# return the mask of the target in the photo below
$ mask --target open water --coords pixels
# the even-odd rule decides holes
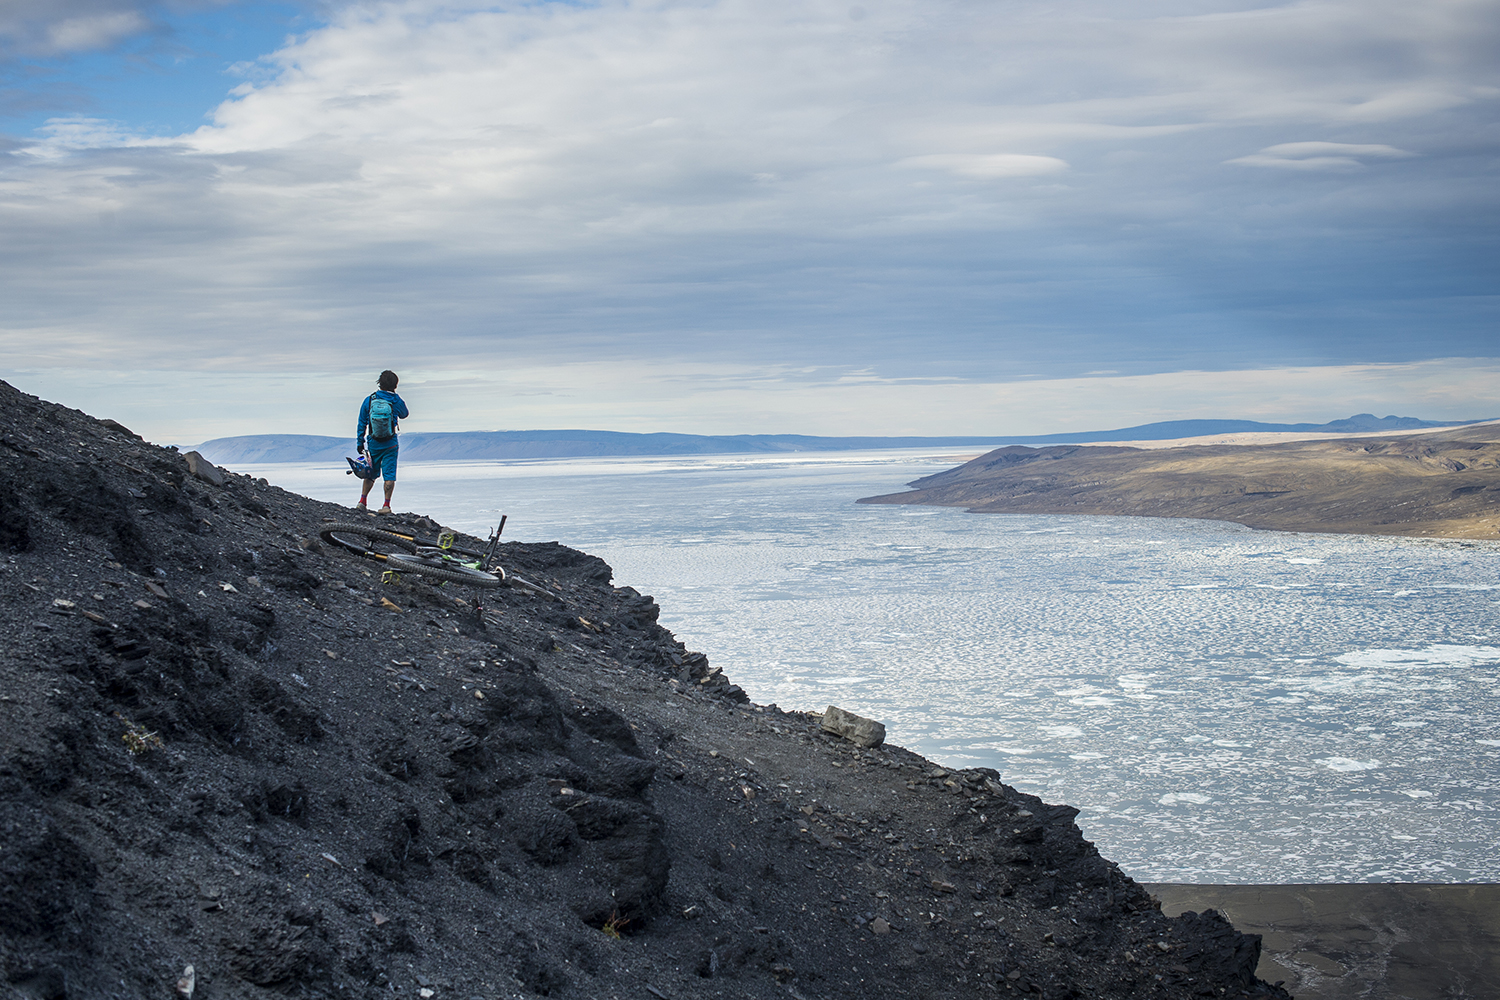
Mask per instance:
[[[951,766],[994,766],[1010,785],[1083,810],[1077,822],[1104,854],[1141,881],[1232,883],[1500,880],[1500,544],[1261,532],[1222,522],[1110,517],[967,514],[959,509],[854,505],[857,497],[900,491],[906,481],[957,464],[952,455],[864,453],[404,465],[396,502],[481,536],[506,512],[508,540],[558,540],[607,559],[617,582],[656,596],[664,624],[762,702],[811,711],[835,704],[885,721],[889,739]],[[352,504],[356,482],[325,467],[267,465],[239,469],[308,495]]]

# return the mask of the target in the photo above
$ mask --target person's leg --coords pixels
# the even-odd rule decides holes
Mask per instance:
[[[390,503],[396,480],[398,451],[397,447],[393,446],[388,450],[382,452],[380,458],[383,479],[384,499],[384,506],[380,509],[380,513],[391,514]]]
[[[378,476],[382,475],[382,467],[381,456],[372,449],[365,452],[370,466],[370,478],[362,481],[362,492],[358,506],[361,510],[367,509],[367,498]]]

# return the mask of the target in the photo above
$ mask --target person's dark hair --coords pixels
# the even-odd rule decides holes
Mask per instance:
[[[380,389],[386,391],[393,391],[397,388],[399,381],[398,377],[393,371],[385,370],[380,374],[378,382]]]

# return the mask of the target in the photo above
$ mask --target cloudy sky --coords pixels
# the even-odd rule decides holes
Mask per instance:
[[[400,371],[417,430],[588,427],[636,431],[981,434],[1098,428],[1193,416],[1320,421],[1363,411],[1458,419],[1500,416],[1500,0],[1339,0],[1287,3],[1222,0],[664,0],[493,4],[450,0],[278,3],[195,0],[0,0],[0,376],[24,389],[120,420],[163,442],[263,431],[350,434],[353,408],[380,368]]]

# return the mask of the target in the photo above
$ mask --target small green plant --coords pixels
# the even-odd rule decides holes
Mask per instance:
[[[602,924],[601,930],[606,936],[617,940],[621,938],[621,930],[630,922],[629,918],[622,918],[616,913],[612,913],[610,917]]]
[[[114,716],[125,724],[127,730],[121,735],[129,754],[136,756],[161,747],[165,744],[158,734],[116,712]]]

